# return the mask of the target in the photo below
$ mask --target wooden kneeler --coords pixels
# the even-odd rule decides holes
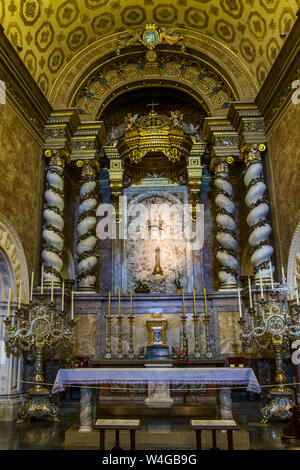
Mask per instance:
[[[130,419],[129,420],[125,419],[98,419],[93,427],[95,429],[100,430],[100,450],[105,450],[105,430],[115,430],[115,446],[110,450],[122,450],[119,444],[119,434],[120,430],[130,430],[130,450],[135,450],[135,431],[141,428],[141,424],[140,420]]]
[[[239,430],[238,426],[234,420],[199,420],[190,420],[190,426],[196,433],[196,445],[197,450],[202,450],[201,436],[201,432],[205,430],[212,430],[212,435],[213,445],[212,450],[218,450],[217,446],[216,433],[217,430],[227,430],[228,450],[233,450],[233,430]]]

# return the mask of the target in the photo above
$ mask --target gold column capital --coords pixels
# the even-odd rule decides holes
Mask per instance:
[[[262,159],[261,153],[266,150],[266,145],[262,143],[249,143],[251,144],[246,144],[242,147],[241,151],[241,155],[240,158],[244,160],[246,164],[247,165],[248,165],[255,162],[260,162]]]
[[[92,160],[77,160],[76,165],[79,168],[81,168],[81,174],[82,178],[89,177],[96,178],[97,174],[100,172],[101,168],[98,160],[94,159],[90,159]]]
[[[212,158],[210,166],[210,168],[215,174],[220,173],[228,173],[229,169],[229,165],[233,163],[234,159],[232,155],[225,157],[216,157]]]
[[[56,150],[46,149],[44,152],[45,157],[49,159],[49,165],[52,166],[61,166],[62,168],[66,165],[65,164],[70,162],[70,154],[64,149]]]

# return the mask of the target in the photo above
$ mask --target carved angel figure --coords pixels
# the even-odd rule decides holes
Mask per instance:
[[[166,27],[163,27],[159,28],[160,37],[159,42],[162,43],[164,42],[169,45],[173,45],[178,43],[183,40],[184,37],[175,32],[174,29]]]

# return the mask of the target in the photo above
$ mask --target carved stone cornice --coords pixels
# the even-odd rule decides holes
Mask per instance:
[[[103,122],[96,122],[93,121],[89,122],[84,122],[80,124],[74,134],[71,140],[71,160],[88,160],[96,158],[100,147],[103,143],[105,139],[105,131]]]
[[[189,155],[187,159],[187,164],[186,168],[187,172],[187,183],[189,196],[189,200],[192,206],[192,219],[195,221],[197,204],[199,203],[199,198],[202,179],[202,158],[205,152],[207,146],[207,142],[194,142]]]
[[[44,132],[44,136],[45,142],[44,147],[51,150],[58,149],[63,149],[70,153],[71,147],[70,148],[71,139],[80,123],[78,112],[73,108],[66,109],[56,110],[52,112],[45,127]]]
[[[239,144],[241,148],[246,144],[258,143],[262,143],[266,142],[265,128],[266,130],[264,119],[260,112],[255,103],[246,103],[236,102],[231,104],[227,118],[231,123],[234,128],[239,135]]]
[[[265,118],[266,127],[268,132],[281,114],[286,105],[292,100],[292,94],[296,91],[292,86],[295,81],[300,80],[300,18],[300,14],[298,10],[298,17],[273,65],[264,83],[255,100],[255,102]]]
[[[6,90],[6,99],[24,119],[28,124],[31,131],[33,131],[41,142],[44,127],[53,109],[49,103],[21,59],[18,53],[7,38],[4,32],[2,25],[0,25],[0,75],[5,84]]]
[[[239,136],[231,124],[227,119],[221,118],[206,118],[204,122],[204,127],[203,134],[206,140],[210,141],[211,151],[211,157],[227,157],[232,159],[239,156]],[[227,163],[232,163],[231,160]]]

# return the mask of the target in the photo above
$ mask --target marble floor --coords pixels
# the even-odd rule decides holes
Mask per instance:
[[[65,402],[60,405],[61,415],[61,420],[58,424],[50,421],[37,421],[33,420],[25,422],[21,425],[13,423],[0,422],[0,450],[61,450],[65,449],[65,433],[76,426],[79,422],[79,402]],[[300,450],[300,441],[296,440],[281,440],[282,429],[287,423],[275,423],[268,425],[263,425],[259,423],[259,403],[255,402],[242,402],[233,404],[234,417],[240,422],[241,429],[249,432],[250,446],[250,450]],[[170,417],[164,417],[163,421],[154,416],[142,417],[142,431],[148,438],[144,440],[148,443],[143,450],[155,449],[155,443],[151,441],[151,435],[161,426],[162,432],[166,431],[164,437],[164,448],[170,450],[175,449],[179,449],[175,436],[189,432],[188,422],[188,418],[180,416]],[[71,448],[80,450],[86,448],[75,440]],[[194,449],[193,439],[190,439],[190,449]]]

